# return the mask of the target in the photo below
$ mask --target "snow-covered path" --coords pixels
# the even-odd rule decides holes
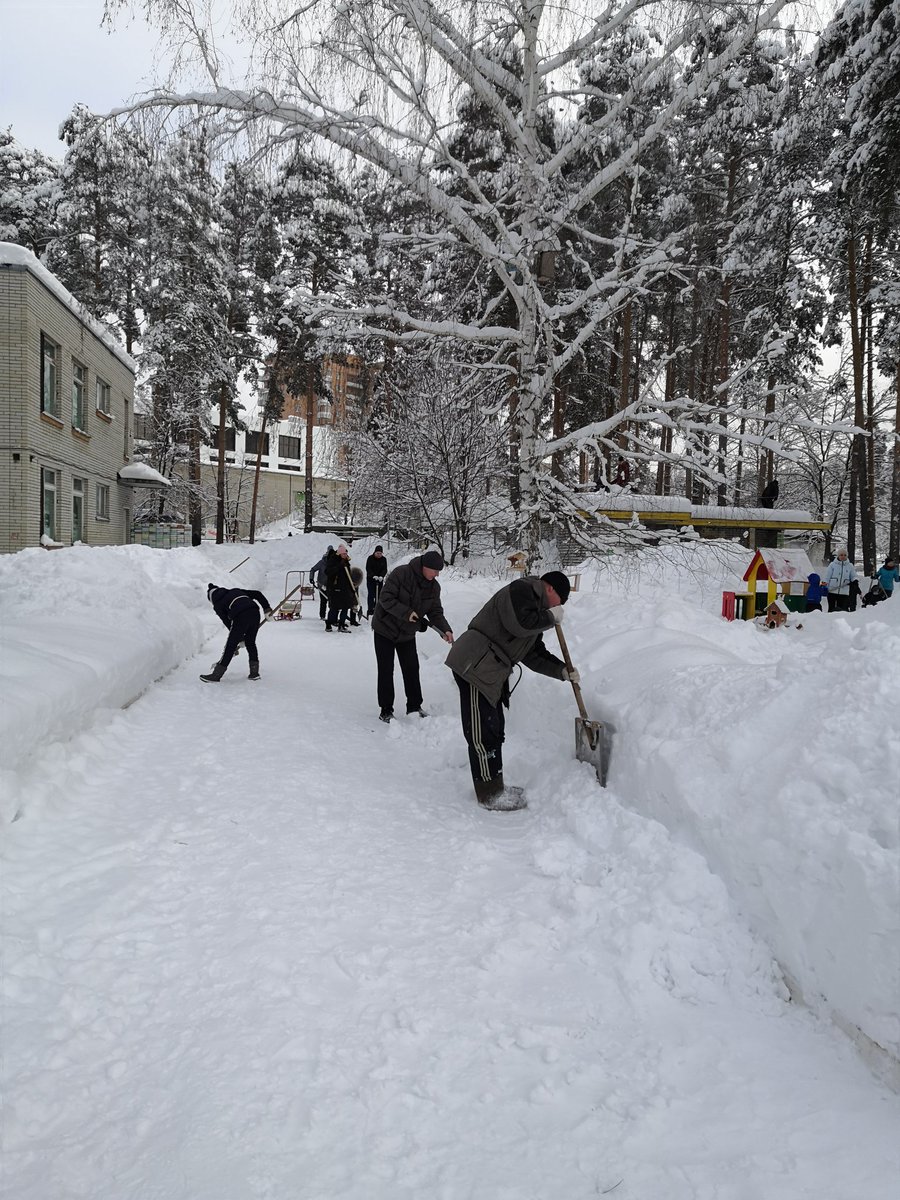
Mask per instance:
[[[4,969],[6,1118],[2,1178],[3,1200],[588,1200],[608,1192],[621,1200],[885,1200],[894,1192],[898,1106],[833,1029],[787,1003],[765,948],[745,931],[720,883],[693,852],[672,842],[663,827],[622,808],[571,755],[571,713],[547,702],[559,684],[530,675],[514,704],[509,736],[525,767],[544,761],[545,790],[523,814],[482,814],[470,792],[453,686],[436,637],[423,642],[425,691],[436,715],[383,728],[374,719],[374,664],[368,627],[342,638],[309,619],[266,627],[261,636],[262,683],[247,682],[244,659],[217,688],[196,680],[217,654],[221,638],[126,710],[69,744],[64,768],[51,756],[34,789],[46,793],[8,832],[3,898],[9,948]]]

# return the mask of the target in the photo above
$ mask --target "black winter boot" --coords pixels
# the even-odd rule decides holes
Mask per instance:
[[[225,668],[220,661],[216,663],[211,672],[207,674],[201,674],[200,679],[205,682],[219,682],[222,678],[225,672]]]
[[[502,774],[488,781],[475,781],[474,785],[479,805],[490,811],[514,811],[527,807],[527,802],[522,788],[505,786]]]
[[[258,661],[251,660],[249,664],[249,673],[248,678],[251,680],[260,680],[259,665]]]

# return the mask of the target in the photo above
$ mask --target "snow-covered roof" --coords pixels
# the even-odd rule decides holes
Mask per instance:
[[[618,490],[614,488],[609,491],[579,493],[578,503],[590,512],[619,513],[630,516],[634,513],[652,513],[683,514],[685,518],[707,522],[719,521],[757,523],[762,520],[778,522],[779,526],[791,521],[807,525],[815,520],[810,513],[800,510],[773,509],[745,506],[693,505],[685,497],[649,495]]]
[[[18,267],[27,270],[49,290],[81,323],[85,325],[128,370],[136,374],[136,363],[117,342],[111,331],[88,312],[49,270],[43,266],[35,255],[24,247],[14,243],[0,242],[0,267]]]
[[[790,521],[805,523],[815,520],[809,512],[798,510],[774,509],[744,506],[727,506],[703,505],[690,508],[693,518],[713,520],[718,518],[733,521],[757,521],[761,519],[784,523]]]
[[[630,515],[634,512],[649,512],[653,511],[690,514],[692,510],[690,502],[683,497],[648,495],[613,490],[597,492],[579,493],[578,502],[591,511],[601,510],[606,512],[615,511]]]
[[[807,578],[815,570],[805,551],[798,549],[759,548],[744,576],[745,581],[758,557],[762,559],[771,579],[777,582],[785,582]]]
[[[171,481],[144,462],[135,462],[122,467],[118,472],[118,478],[124,483],[136,486],[171,486]]]

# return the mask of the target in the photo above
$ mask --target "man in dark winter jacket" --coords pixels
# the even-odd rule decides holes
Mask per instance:
[[[377,545],[374,549],[373,554],[368,557],[365,564],[367,588],[367,617],[371,617],[374,613],[379,594],[387,572],[387,562],[381,545]]]
[[[200,676],[204,682],[219,682],[224,674],[240,643],[244,642],[249,658],[249,679],[259,680],[259,663],[256,645],[256,637],[261,621],[261,609],[269,616],[273,609],[262,592],[249,590],[222,588],[210,583],[207,590],[208,598],[229,632],[223,654],[211,672]]]
[[[423,709],[418,657],[415,642],[416,632],[423,632],[432,624],[449,643],[453,643],[453,633],[444,615],[437,578],[445,563],[438,551],[430,551],[394,569],[387,577],[381,590],[372,621],[378,673],[377,693],[381,720],[388,723],[392,719],[395,694],[394,685],[394,654],[399,661],[405,690],[407,714],[427,715]]]
[[[564,573],[552,571],[540,577],[526,576],[502,588],[478,612],[453,647],[445,662],[453,671],[460,693],[462,727],[468,746],[473,782],[479,805],[492,810],[513,810],[526,806],[523,789],[504,785],[502,751],[505,724],[503,707],[509,705],[509,677],[518,662],[532,670],[561,680],[578,682],[578,671],[568,672],[564,662],[544,647],[542,634],[562,622],[563,608],[571,587]]]
[[[320,620],[325,621],[327,613],[328,601],[325,585],[325,569],[328,558],[334,549],[332,545],[328,545],[325,553],[319,561],[309,570],[309,583],[316,588],[319,594],[319,612]]]

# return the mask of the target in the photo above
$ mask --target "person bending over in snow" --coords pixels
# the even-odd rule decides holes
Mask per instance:
[[[272,607],[262,592],[249,590],[222,588],[210,583],[207,589],[207,595],[216,612],[229,631],[223,653],[211,672],[200,676],[204,682],[219,682],[223,676],[240,643],[245,643],[249,659],[249,679],[256,680],[260,678],[256,637],[261,621],[261,609],[267,616],[272,614]]]
[[[562,622],[564,605],[570,592],[570,582],[562,572],[550,571],[539,578],[528,576],[512,582],[495,594],[474,617],[449,653],[445,664],[452,669],[460,694],[462,727],[467,744],[475,792],[480,806],[495,811],[515,810],[526,806],[523,788],[504,786],[502,756],[505,723],[503,707],[509,705],[509,679],[515,665],[521,662],[531,670],[565,681],[579,682],[578,671],[568,672],[565,663],[544,647],[542,634]]]

